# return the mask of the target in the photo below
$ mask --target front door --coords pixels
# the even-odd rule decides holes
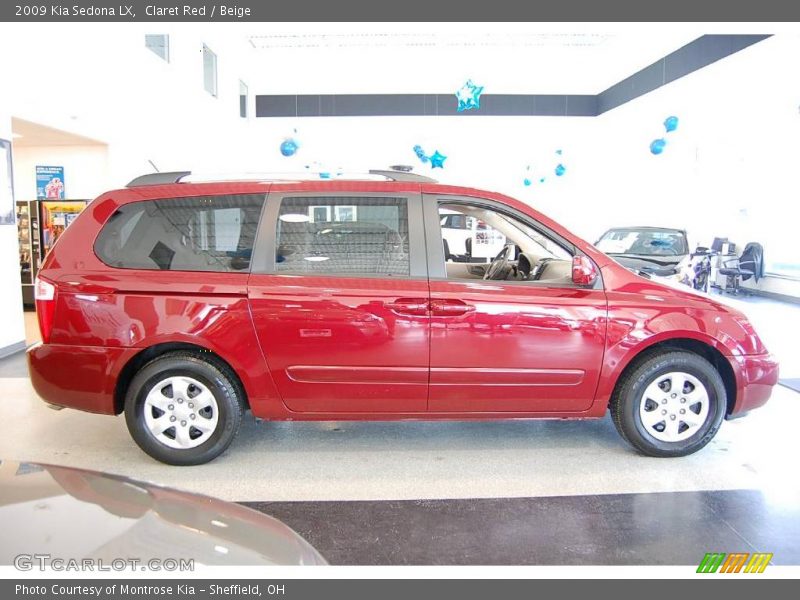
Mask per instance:
[[[254,268],[249,280],[248,293],[254,325],[268,367],[288,409],[305,413],[326,413],[425,412],[427,403],[430,318],[427,310],[428,286],[424,249],[421,200],[418,194],[398,193],[323,194],[300,192],[270,195],[256,251],[268,257],[265,262],[254,257]]]
[[[436,255],[445,242],[428,227],[429,239],[435,240],[432,248],[429,244],[431,281],[431,363],[429,408],[433,412],[497,412],[548,413],[579,412],[590,408],[597,387],[605,343],[606,299],[603,288],[587,289],[575,286],[571,280],[572,245],[552,238],[532,224],[490,202],[426,197],[426,222],[442,223],[441,215],[458,211],[483,225],[475,230],[468,255]],[[480,248],[494,244],[502,249],[490,258]]]

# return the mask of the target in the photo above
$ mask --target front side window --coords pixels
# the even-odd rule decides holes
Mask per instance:
[[[277,226],[276,249],[276,271],[281,272],[359,275],[408,276],[410,271],[408,240],[409,225],[407,199],[396,197],[285,197],[281,203]]]
[[[572,256],[570,252],[551,238],[523,222],[502,212],[476,204],[443,202],[438,206],[445,259],[445,268],[448,279],[485,279],[515,281],[538,281],[554,284],[569,284],[572,280]]]
[[[248,270],[257,226],[264,199],[264,195],[237,195],[163,199],[130,203],[119,208],[103,227],[95,243],[95,252],[102,261],[112,267],[154,270],[205,271],[227,272]]]

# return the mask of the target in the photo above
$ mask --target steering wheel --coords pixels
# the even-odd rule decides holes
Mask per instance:
[[[505,246],[495,257],[486,271],[483,278],[485,280],[492,280],[504,278],[509,264],[509,257],[513,243]]]

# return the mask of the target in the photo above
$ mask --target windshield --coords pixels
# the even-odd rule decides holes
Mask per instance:
[[[608,254],[631,254],[643,256],[676,256],[688,254],[688,246],[684,232],[672,230],[644,229],[627,228],[627,229],[611,229],[603,235],[596,245],[599,250]]]

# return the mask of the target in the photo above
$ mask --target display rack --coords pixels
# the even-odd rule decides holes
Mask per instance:
[[[41,258],[38,201],[16,201],[19,247],[20,269],[23,303],[27,306],[32,306],[34,302],[34,282],[40,266]]]

